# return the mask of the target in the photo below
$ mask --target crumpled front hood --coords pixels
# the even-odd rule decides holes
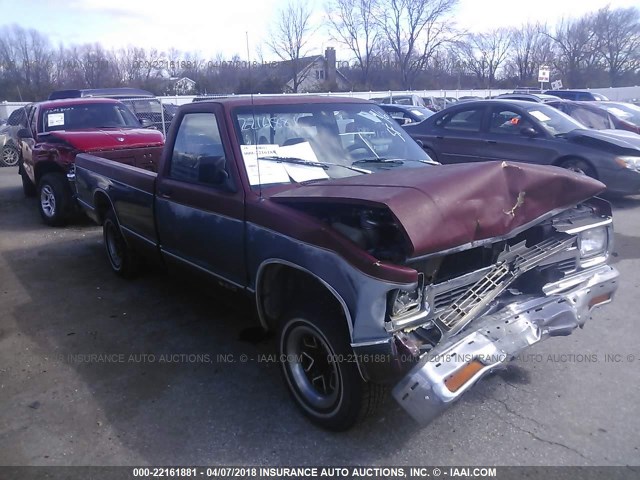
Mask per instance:
[[[109,128],[105,129],[94,129],[67,131],[55,131],[51,132],[47,135],[61,139],[75,148],[84,152],[153,146],[162,146],[164,142],[164,138],[161,132],[147,129],[122,129]]]
[[[387,206],[400,223],[411,245],[411,256],[422,255],[461,246],[476,241],[507,235],[517,228],[532,222],[548,213],[569,208],[603,191],[606,186],[598,181],[560,168],[510,162],[479,162],[473,163],[398,170],[369,175],[361,175],[298,187],[272,196],[273,201],[289,204],[319,202],[341,204],[363,204],[375,207]]]

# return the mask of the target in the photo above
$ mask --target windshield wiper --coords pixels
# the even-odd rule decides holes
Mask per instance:
[[[403,160],[394,158],[379,157],[377,158],[372,158],[355,160],[352,164],[363,163],[386,163],[403,164],[404,162]]]
[[[340,163],[322,162],[306,161],[306,160],[296,157],[268,156],[261,156],[258,160],[264,160],[284,163],[288,163],[307,166],[322,168],[327,171],[330,166],[335,166],[345,168],[354,171],[365,174],[371,174],[372,172],[368,170],[356,167],[346,165],[338,164]]]
[[[405,162],[416,162],[431,165],[436,165],[439,163],[432,160],[401,159],[397,158],[380,157],[378,158],[361,159],[351,162],[355,164],[360,163],[387,163],[402,164]]]

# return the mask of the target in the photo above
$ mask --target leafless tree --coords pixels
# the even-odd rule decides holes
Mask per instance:
[[[369,73],[376,49],[379,43],[380,35],[377,22],[375,18],[375,11],[378,0],[332,0],[327,6],[327,14],[333,35],[336,40],[343,44],[353,53],[362,76],[362,81],[365,87],[369,86]]]
[[[300,85],[304,79],[303,66],[301,60],[307,53],[307,46],[312,33],[311,16],[312,12],[307,3],[291,1],[283,9],[278,12],[278,17],[274,29],[271,33],[271,38],[267,43],[273,53],[288,64],[288,68],[293,84],[292,88],[293,92],[297,92]]]
[[[468,67],[476,76],[479,81],[486,87],[490,88],[495,84],[496,76],[499,69],[506,60],[511,42],[510,33],[507,29],[501,28],[483,33],[471,34],[460,44],[460,49],[464,57],[463,59]]]
[[[599,44],[599,51],[608,70],[610,85],[612,87],[617,86],[620,79],[625,73],[634,71],[640,68],[640,11],[635,8],[621,8],[612,10],[607,6],[597,12],[595,19],[596,32],[600,39]]]
[[[515,67],[517,76],[520,83],[524,85],[533,80],[536,73],[540,66],[544,65],[550,62],[551,58],[551,39],[543,32],[546,32],[546,26],[538,23],[528,23],[518,27],[511,29],[510,34],[511,55],[509,60]]]
[[[423,70],[438,49],[445,43],[451,40],[452,28],[452,22],[446,19],[459,0],[380,0],[377,11],[380,25],[389,47],[393,53],[402,77],[404,87],[410,89],[417,73]]]
[[[597,35],[594,26],[594,15],[586,15],[577,19],[562,19],[557,25],[554,32],[544,34],[553,40],[556,52],[554,64],[555,68],[561,72],[565,78],[569,87],[581,86],[583,78],[582,71],[594,62],[598,51],[597,44]]]

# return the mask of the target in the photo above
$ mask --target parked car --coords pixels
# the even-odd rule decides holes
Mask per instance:
[[[38,195],[40,213],[45,223],[56,226],[62,225],[69,219],[75,208],[73,184],[75,178],[74,159],[79,152],[97,152],[113,161],[154,171],[164,142],[162,133],[155,130],[143,129],[136,118],[127,107],[117,100],[101,98],[75,98],[76,99],[46,101],[34,104],[27,118],[27,127],[19,130],[17,134],[20,142],[21,158],[19,170],[25,195],[30,196]]]
[[[510,94],[501,94],[492,98],[503,99],[520,100],[533,102],[540,103],[545,103],[558,100],[560,98],[553,95],[540,94],[524,93],[512,93]]]
[[[416,106],[410,106],[391,104],[380,104],[379,106],[401,125],[420,122],[434,114],[434,112],[428,108]]]
[[[154,94],[148,91],[140,89],[125,87],[117,88],[89,89],[81,89],[63,90],[55,91],[50,94],[48,99],[52,100],[70,98],[83,98],[87,97],[96,98],[111,98],[119,100],[127,106],[134,114],[138,119],[143,127],[152,127],[165,133],[167,132],[173,118],[173,115],[170,110],[166,108]]]
[[[605,108],[601,108],[600,104],[609,102],[575,101],[563,100],[559,99],[555,101],[547,102],[547,104],[557,109],[570,116],[588,128],[599,130],[613,130],[617,129],[626,130],[637,132],[637,128],[619,119]]]
[[[602,101],[593,105],[605,111],[614,118],[614,122],[618,128],[634,132],[640,134],[640,107],[631,103],[623,102]]]
[[[20,129],[26,127],[26,121],[29,111],[34,107],[30,104],[13,111],[9,116],[6,123],[0,129],[0,144],[1,148],[0,165],[7,167],[18,165],[21,157],[19,145],[19,140],[17,134]]]
[[[481,100],[484,98],[477,96],[462,96],[458,98],[458,103],[463,102],[465,102],[477,100]]]
[[[548,90],[543,93],[548,95],[552,95],[563,99],[577,101],[605,101],[609,99],[601,94],[593,92],[580,90]]]
[[[640,192],[640,137],[634,138],[621,134],[591,130],[553,107],[544,104],[513,100],[484,100],[456,105],[434,115],[419,124],[404,127],[413,138],[422,142],[427,152],[437,161],[447,164],[473,161],[506,160],[560,166],[601,180],[612,194],[635,194]]]
[[[381,104],[389,104],[410,105],[426,107],[425,101],[417,95],[391,95],[391,96],[376,98],[372,98],[371,101]]]
[[[277,355],[287,387],[297,407],[315,423],[331,430],[345,430],[383,404],[384,393],[389,387],[399,404],[421,423],[430,421],[465,393],[475,382],[528,347],[550,337],[566,335],[585,323],[594,307],[610,302],[617,287],[618,271],[606,264],[611,251],[611,210],[608,202],[592,197],[605,189],[601,182],[560,169],[534,165],[494,162],[446,166],[434,165],[420,147],[378,106],[360,99],[295,96],[220,99],[180,106],[157,173],[119,165],[95,155],[77,155],[77,194],[86,213],[103,227],[105,251],[112,270],[123,277],[134,275],[141,259],[207,277],[245,294],[255,303],[262,328],[276,332]]]

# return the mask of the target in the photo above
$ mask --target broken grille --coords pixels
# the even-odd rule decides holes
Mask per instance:
[[[524,273],[534,268],[550,257],[570,247],[576,239],[570,236],[556,236],[528,248],[525,242],[518,243],[504,251],[498,258],[498,263],[484,276],[455,299],[452,304],[436,317],[436,321],[446,332],[453,333],[461,329],[494,300],[517,278]]]

